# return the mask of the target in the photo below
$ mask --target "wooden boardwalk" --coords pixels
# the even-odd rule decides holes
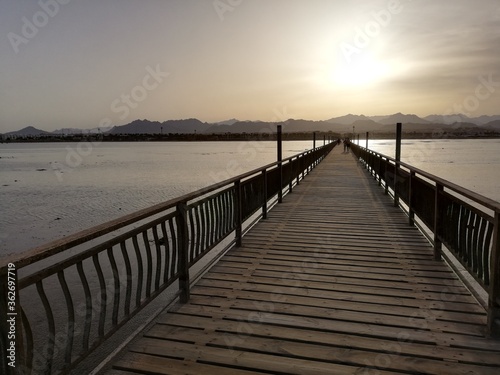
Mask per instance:
[[[407,219],[352,157],[336,148],[284,201],[269,212],[268,219],[260,222],[243,238],[243,246],[229,251],[192,289],[190,302],[161,315],[155,324],[116,358],[107,374],[122,375],[134,373],[153,374],[392,374],[500,374],[500,342],[484,338],[485,312],[445,263],[434,261],[432,248],[416,228],[408,226]]]

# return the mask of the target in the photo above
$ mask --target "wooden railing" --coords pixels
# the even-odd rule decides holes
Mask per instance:
[[[181,302],[189,300],[190,268],[220,243],[234,233],[232,244],[241,245],[244,226],[256,216],[266,217],[269,206],[280,190],[286,194],[331,151],[336,144],[332,143],[263,167],[189,194],[75,234],[16,256],[0,260],[0,274],[2,289],[0,297],[1,335],[1,374],[19,373],[26,374],[65,373],[70,371],[156,297],[178,280],[179,286],[171,299],[179,297]],[[6,359],[10,349],[13,357]],[[15,318],[11,325],[7,318]],[[17,367],[11,367],[13,358]]]
[[[425,232],[431,232],[430,240],[434,244],[434,259],[441,259],[443,244],[488,294],[488,302],[487,306],[488,318],[487,334],[499,338],[500,336],[500,203],[392,158],[356,145],[351,145],[353,152],[363,163],[379,184],[384,186],[386,193],[392,193],[396,205],[401,205],[408,214],[410,225],[415,225],[417,218]]]

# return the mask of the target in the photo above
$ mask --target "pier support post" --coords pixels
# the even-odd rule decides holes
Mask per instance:
[[[409,226],[414,226],[415,224],[415,213],[413,209],[413,192],[414,188],[413,184],[414,184],[415,173],[414,171],[410,171],[409,184],[409,197],[408,201],[409,211],[408,216],[409,214]]]
[[[488,335],[491,337],[500,338],[500,212],[497,210],[494,215],[494,226],[492,250],[490,269],[490,283],[488,305],[488,318],[487,325]]]
[[[398,208],[399,202],[399,196],[397,190],[398,171],[399,167],[399,163],[401,160],[401,151],[402,129],[402,123],[397,123],[396,130],[396,144],[395,159],[396,161],[394,171],[394,206]]]
[[[283,195],[282,188],[283,190],[283,175],[282,154],[282,126],[278,124],[277,129],[277,161],[279,162],[278,166],[279,170],[279,180],[278,199],[278,203],[282,203]]]
[[[187,207],[186,202],[179,202],[176,207],[178,214],[177,218],[178,236],[179,262],[179,279],[180,301],[182,303],[187,303],[190,298],[190,286],[189,267],[188,244],[188,236],[187,213]]]
[[[440,211],[440,197],[444,189],[442,185],[436,183],[435,192],[434,218],[434,226],[433,230],[434,234],[434,260],[441,260],[442,243],[439,237],[440,232],[441,234]]]
[[[242,245],[242,202],[241,195],[242,197],[241,190],[241,181],[238,179],[235,183],[235,190],[236,190],[234,206],[234,211],[236,224],[235,233],[235,247],[241,247]]]
[[[267,202],[268,198],[267,193],[267,171],[265,168],[262,172],[263,184],[263,198],[262,213],[262,217],[263,219],[267,219],[267,209],[268,211]]]

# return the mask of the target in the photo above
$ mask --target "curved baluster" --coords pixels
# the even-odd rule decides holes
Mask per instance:
[[[191,263],[196,256],[195,251],[195,227],[193,215],[193,210],[195,210],[195,208],[189,207],[187,207],[187,215],[186,219],[187,223],[185,224],[189,227],[189,231],[188,240],[187,238],[189,248],[188,257],[187,262],[188,260],[188,264],[192,264]]]
[[[214,243],[215,239],[215,215],[214,211],[213,202],[212,200],[209,200],[208,203],[210,218],[209,236],[210,240],[208,247],[209,247]]]
[[[25,364],[27,368],[31,370],[33,365],[34,349],[34,342],[32,329],[28,319],[22,306],[20,306],[22,324],[26,338],[26,348],[25,355],[26,360]]]
[[[223,224],[222,226],[223,220],[223,204],[221,200],[222,198],[222,194],[218,194],[215,199],[216,199],[217,213],[217,241],[218,241],[222,238],[223,234]]]
[[[208,201],[204,201],[201,207],[202,207],[203,214],[204,230],[204,235],[203,248],[205,249],[209,247],[210,241],[210,217],[209,210]]]
[[[207,221],[205,217],[205,204],[200,204],[200,246],[203,250],[207,248]]]
[[[147,261],[146,270],[147,273],[146,278],[146,298],[150,297],[151,293],[152,275],[152,257],[150,244],[149,243],[148,232],[147,230],[143,232],[142,231],[142,236],[146,254],[146,263]]]
[[[67,339],[65,354],[65,364],[68,365],[71,363],[73,343],[74,339],[75,315],[73,302],[69,288],[65,278],[64,270],[58,271],[58,279],[62,289],[66,303],[68,314]]]
[[[126,283],[126,293],[124,307],[124,312],[126,316],[130,315],[131,296],[132,290],[132,277],[131,264],[129,256],[127,250],[125,241],[120,243],[121,251],[124,259],[126,271],[127,278]]]
[[[160,283],[161,271],[162,259],[158,233],[157,226],[156,224],[152,229],[156,252],[156,268],[155,285],[154,289],[156,292],[159,288]]]
[[[170,248],[169,239],[165,222],[161,222],[161,228],[163,239],[163,244],[165,248],[165,258],[164,265],[165,263],[164,272],[164,283],[168,283],[167,282],[169,278],[169,272],[170,266],[169,268],[170,263],[169,263],[171,258],[170,255]]]
[[[44,308],[47,320],[48,326],[48,333],[46,351],[46,359],[45,370],[47,373],[51,373],[54,352],[55,340],[55,324],[54,317],[51,306],[44,289],[42,280],[36,283],[36,288],[40,297],[42,304]]]
[[[137,278],[136,301],[136,307],[140,306],[141,301],[142,291],[142,287],[144,274],[143,269],[143,264],[142,257],[138,243],[137,237],[135,234],[132,238],[133,246],[135,251],[137,262],[137,267],[138,273]]]
[[[481,218],[478,214],[474,214],[474,219],[472,224],[473,226],[471,236],[471,242],[472,264],[472,270],[474,274],[477,274],[478,268],[479,244],[478,246],[479,238],[479,229]]]
[[[112,247],[107,249],[107,254],[110,261],[114,282],[113,308],[112,317],[112,325],[115,326],[118,324],[118,318],[120,298],[120,281],[119,274],[117,266]]]
[[[201,230],[200,209],[200,205],[199,205],[194,209],[196,210],[194,216],[195,216],[196,228],[196,238],[195,255],[196,257],[203,252],[204,249],[203,249],[201,241]],[[194,237],[193,240],[194,242]]]
[[[169,227],[171,232],[172,244],[172,252],[171,273],[171,277],[174,277],[174,275],[177,275],[178,271],[177,263],[178,255],[177,257],[178,249],[177,242],[177,237],[174,225],[175,217],[169,220]]]
[[[484,246],[485,250],[483,254],[484,274],[484,280],[485,286],[489,286],[490,284],[490,261],[491,245],[493,232],[493,228],[494,226],[490,223],[488,223],[488,228],[486,234]]]
[[[92,318],[92,301],[91,294],[88,282],[84,271],[82,262],[81,261],[77,263],[77,270],[84,290],[86,307],[85,323],[84,327],[83,344],[83,348],[88,351],[89,348],[89,342],[91,326]]]
[[[104,276],[102,270],[99,259],[99,255],[97,254],[92,256],[94,266],[96,270],[98,278],[100,290],[100,308],[98,328],[98,333],[99,337],[104,336],[104,328],[106,316],[106,310],[107,294]]]

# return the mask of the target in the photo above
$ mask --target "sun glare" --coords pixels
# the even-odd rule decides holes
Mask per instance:
[[[330,81],[334,86],[348,88],[357,88],[374,85],[382,81],[390,75],[390,70],[388,66],[380,61],[370,57],[366,56],[350,62],[342,61],[334,65],[333,69],[330,73]]]

